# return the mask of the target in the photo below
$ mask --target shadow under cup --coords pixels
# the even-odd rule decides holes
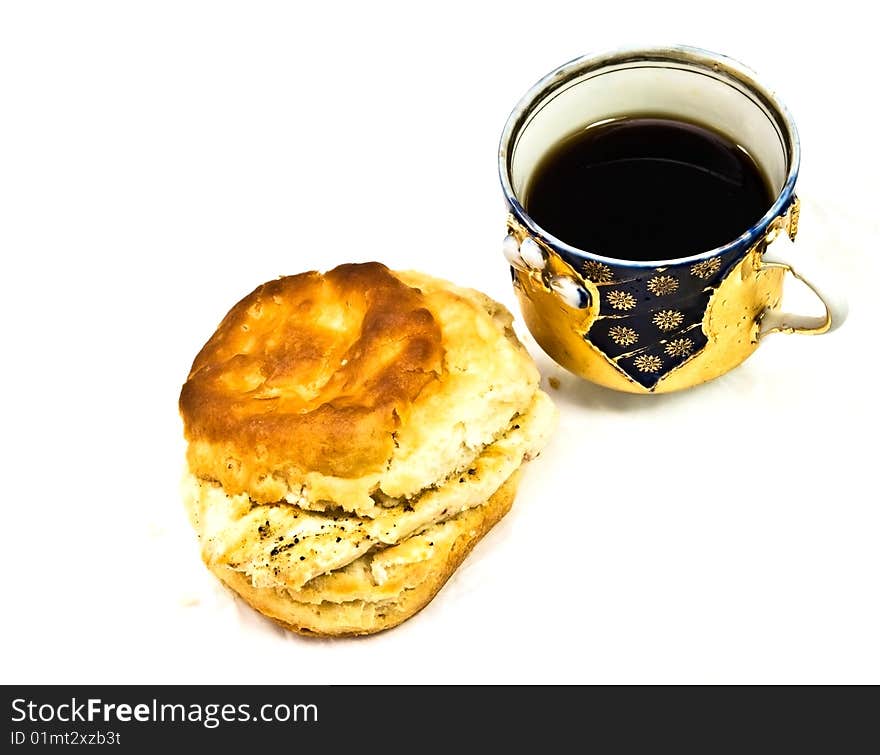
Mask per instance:
[[[787,265],[763,261],[765,246],[782,233],[795,238],[799,206],[794,190],[799,164],[799,145],[794,123],[782,104],[745,67],[725,57],[694,48],[666,47],[654,49],[625,50],[581,58],[560,67],[537,83],[514,108],[503,131],[499,154],[499,174],[510,214],[504,248],[526,324],[544,350],[560,364],[580,376],[611,388],[638,393],[657,393],[681,389],[717,377],[742,362],[758,347],[764,315],[778,306]],[[614,259],[573,247],[538,226],[522,205],[541,159],[556,145],[586,127],[615,117],[661,117],[704,125],[744,148],[767,179],[775,200],[757,223],[723,246],[680,258],[639,261]],[[796,330],[816,333],[828,327],[830,319],[821,326]],[[634,206],[625,209],[636,218],[641,208]]]

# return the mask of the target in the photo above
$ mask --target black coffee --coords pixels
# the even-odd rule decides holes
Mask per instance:
[[[748,229],[769,209],[774,197],[763,174],[745,150],[718,133],[696,124],[651,117],[630,117],[590,127],[559,143],[540,161],[528,190],[524,208],[540,227],[573,247],[605,256],[639,261],[677,258],[703,252],[728,243]]]

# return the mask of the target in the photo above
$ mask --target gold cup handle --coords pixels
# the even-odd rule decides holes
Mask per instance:
[[[821,289],[794,269],[791,265],[775,257],[781,242],[777,240],[784,236],[792,243],[796,237],[800,202],[796,199],[790,211],[785,217],[777,219],[768,231],[766,238],[766,247],[761,263],[761,270],[783,270],[783,275],[788,274],[808,288],[824,307],[824,314],[817,317],[784,312],[773,308],[765,310],[760,316],[758,338],[762,338],[773,333],[823,334],[838,328],[846,318],[847,309],[845,300],[828,289]],[[803,251],[809,253],[809,249],[805,250],[799,245],[798,257],[809,265],[809,260]],[[773,249],[769,251],[772,243]]]
[[[833,315],[831,306],[827,298],[812,284],[786,263],[766,260],[762,264],[762,270],[773,269],[781,269],[809,288],[821,302],[825,310],[824,315],[817,317],[782,312],[772,309],[765,310],[761,317],[758,338],[762,338],[773,333],[793,333],[819,335],[828,332],[837,325],[837,318]]]

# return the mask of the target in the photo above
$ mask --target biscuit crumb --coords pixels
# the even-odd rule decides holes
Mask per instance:
[[[548,384],[552,389],[557,390],[560,388],[560,382],[558,378],[554,377],[548,377]]]

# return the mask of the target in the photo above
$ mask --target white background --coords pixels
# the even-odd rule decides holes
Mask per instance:
[[[4,602],[0,666],[3,682],[505,683],[880,682],[880,520],[877,491],[877,247],[876,26],[854,4],[535,2],[379,3],[6,2],[0,9],[0,271]],[[528,468],[512,513],[491,532],[428,608],[395,630],[365,640],[300,639],[276,628],[222,590],[202,565],[178,495],[184,449],[176,402],[193,357],[231,304],[274,276],[372,258],[481,288],[517,312],[517,328],[546,377],[559,376],[560,426],[546,452]],[[786,102],[798,123],[803,147],[801,236],[788,253],[822,283],[846,291],[851,315],[841,330],[823,337],[773,336],[744,366],[711,384],[667,397],[631,397],[582,383],[544,357],[521,323],[500,253],[505,214],[495,164],[498,135],[511,107],[533,82],[553,67],[588,51],[641,42],[681,42],[723,52],[751,66]]]

